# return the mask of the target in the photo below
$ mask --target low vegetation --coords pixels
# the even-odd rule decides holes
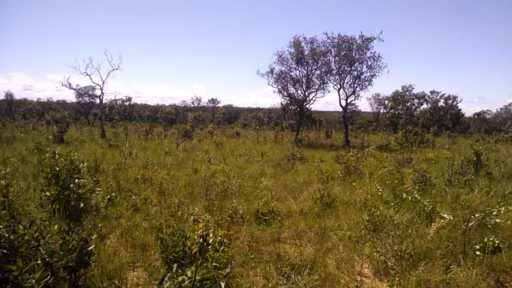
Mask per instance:
[[[105,52],[105,63],[87,60],[75,69],[90,85],[80,86],[67,80],[61,84],[75,94],[76,102],[16,99],[8,90],[0,102],[0,287],[411,287],[512,287],[512,103],[494,112],[485,110],[468,117],[460,110],[460,97],[439,91],[416,91],[412,85],[405,85],[388,95],[374,94],[368,98],[372,112],[358,112],[357,102],[385,68],[382,56],[374,48],[380,36],[326,34],[321,37],[294,36],[286,48],[278,50],[268,70],[259,73],[282,99],[281,108],[240,108],[196,96],[177,105],[152,105],[133,103],[131,97],[105,99],[109,78],[120,70],[121,62]],[[342,113],[311,111],[312,104],[331,90],[336,96]]]
[[[326,138],[323,130],[306,130],[304,138],[315,139],[298,146],[293,143],[293,132],[211,127],[187,132],[182,127],[168,128],[146,124],[128,124],[108,129],[109,141],[103,141],[92,127],[72,124],[62,144],[53,143],[50,128],[17,123],[3,124],[0,140],[1,194],[0,253],[1,264],[0,281],[3,287],[35,286],[52,287],[60,286],[125,287],[150,286],[175,287],[506,287],[512,283],[512,232],[512,143],[497,137],[426,136],[428,144],[421,138],[383,133],[353,133],[353,148],[344,148],[340,137]]]

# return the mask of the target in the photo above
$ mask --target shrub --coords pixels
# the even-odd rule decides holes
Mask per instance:
[[[416,128],[408,127],[399,133],[398,137],[396,140],[397,144],[402,147],[417,148],[421,148],[435,145],[434,144],[434,138],[426,133],[422,130]]]
[[[49,274],[41,259],[40,253],[43,236],[47,233],[41,233],[41,225],[31,225],[24,222],[20,212],[16,206],[14,200],[11,198],[12,176],[9,169],[0,169],[0,287],[18,287],[43,286],[49,282]]]
[[[69,123],[68,118],[69,118],[67,114],[60,112],[51,112],[50,117],[52,125],[52,138],[54,143],[57,144],[61,144],[65,143],[65,139],[64,138],[69,129]]]
[[[46,164],[46,171],[44,175],[44,188],[42,192],[42,207],[48,212],[55,235],[49,245],[47,256],[53,283],[67,283],[68,287],[79,287],[85,283],[85,275],[92,262],[94,252],[92,242],[94,237],[92,227],[85,226],[86,221],[94,211],[93,198],[94,188],[86,174],[86,164],[75,154],[64,154],[57,151],[52,151],[47,155]]]
[[[354,150],[349,151],[351,152],[345,153],[340,153],[335,156],[335,160],[340,166],[340,175],[346,177],[357,176],[363,174],[363,164],[365,160],[365,155]]]
[[[273,224],[279,220],[281,214],[279,210],[275,208],[268,205],[262,205],[262,207],[257,208],[255,212],[254,211],[255,223],[258,225],[265,226],[269,226]]]
[[[313,196],[313,201],[316,205],[320,213],[326,211],[330,211],[336,208],[337,204],[337,200],[336,198],[331,191],[322,189],[320,189],[315,192]]]
[[[326,139],[330,139],[332,138],[334,133],[333,129],[326,129],[325,132],[325,137]]]
[[[191,217],[191,227],[173,225],[165,227],[161,226],[158,233],[157,238],[160,250],[160,256],[166,270],[158,285],[160,287],[224,287],[229,286],[229,282],[231,271],[232,258],[230,254],[230,244],[226,232],[215,227],[208,216],[201,217]]]
[[[178,128],[177,133],[178,141],[182,141],[193,140],[194,136],[194,130],[193,126],[189,125],[180,125]]]
[[[43,207],[49,211],[51,215],[67,224],[74,225],[80,225],[84,222],[86,217],[91,213],[92,207],[92,194],[95,192],[85,175],[86,163],[80,160],[76,154],[66,155],[56,151],[52,151],[47,155],[46,172],[44,176],[44,188],[42,194],[42,201]]]
[[[302,162],[306,161],[306,158],[302,150],[296,149],[294,149],[288,153],[286,157],[286,160],[289,162],[293,162],[297,161],[298,162]]]

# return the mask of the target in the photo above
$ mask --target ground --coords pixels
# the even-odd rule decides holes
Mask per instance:
[[[192,215],[209,215],[216,227],[227,232],[233,261],[230,282],[233,287],[505,287],[512,284],[512,254],[508,245],[512,242],[512,145],[495,137],[461,136],[431,136],[426,143],[409,143],[399,135],[354,132],[353,148],[343,148],[340,133],[326,140],[323,131],[305,131],[303,146],[293,144],[293,133],[210,127],[195,131],[192,139],[180,139],[177,128],[166,129],[151,125],[123,124],[108,130],[109,141],[100,140],[94,128],[74,126],[65,138],[65,144],[52,144],[49,131],[43,127],[9,126],[2,130],[0,166],[14,171],[14,199],[27,215],[39,215],[41,182],[37,159],[52,149],[76,154],[87,163],[88,174],[96,180],[99,210],[91,221],[98,225],[93,264],[87,275],[88,281],[98,286],[153,287],[160,279],[164,271],[155,234],[161,225],[186,221]]]

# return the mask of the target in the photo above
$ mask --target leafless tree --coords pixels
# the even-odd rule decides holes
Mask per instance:
[[[344,129],[344,140],[345,146],[350,146],[349,128],[352,109],[361,96],[361,92],[366,90],[373,85],[374,80],[385,68],[382,57],[375,49],[373,44],[381,38],[374,36],[367,36],[363,34],[356,36],[349,36],[341,34],[326,34],[327,44],[329,48],[331,64],[333,70],[331,74],[330,81],[333,88],[336,91],[341,109]]]
[[[90,57],[84,60],[82,64],[78,64],[73,69],[82,76],[87,78],[91,86],[95,88],[94,93],[98,103],[100,127],[100,136],[102,139],[106,139],[105,122],[105,103],[106,87],[109,80],[115,72],[119,71],[122,63],[121,56],[116,59],[107,51],[104,52],[105,59],[102,61],[96,61]],[[84,91],[81,85],[70,83],[70,77],[67,77],[65,81],[63,81],[62,86],[80,94]]]

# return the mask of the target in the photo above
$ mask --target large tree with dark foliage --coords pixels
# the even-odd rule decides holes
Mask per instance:
[[[120,56],[116,61],[111,54],[106,51],[104,53],[105,61],[96,61],[91,58],[84,60],[82,65],[75,66],[75,71],[87,79],[90,83],[90,85],[96,89],[95,94],[95,98],[97,99],[99,112],[100,130],[100,137],[105,140],[107,137],[105,129],[105,103],[106,87],[111,76],[120,69],[121,61]],[[76,93],[82,93],[84,88],[81,86],[70,82],[69,76],[62,84],[66,88],[72,90]]]
[[[417,114],[424,106],[426,102],[426,93],[422,92],[414,92],[414,85],[403,85],[400,90],[395,90],[390,96],[386,97],[385,108],[385,118],[393,133],[396,133],[400,130],[410,126],[418,126]]]
[[[427,94],[425,99],[426,107],[420,111],[419,116],[420,127],[431,132],[440,133],[449,131],[454,133],[464,119],[464,115],[459,106],[461,100],[456,95],[448,94],[439,91],[433,90]]]
[[[276,53],[272,64],[270,64],[266,72],[258,72],[262,77],[266,79],[268,83],[282,99],[283,103],[289,106],[293,111],[295,115],[295,143],[300,142],[300,133],[303,127],[305,118],[307,113],[316,100],[324,96],[328,90],[328,80],[331,70],[328,56],[328,52],[325,48],[324,42],[315,37],[310,37],[295,35],[291,40],[287,48],[279,50]]]
[[[356,106],[356,102],[360,99],[362,93],[373,85],[374,80],[385,68],[382,55],[375,50],[375,44],[380,38],[376,36],[369,36],[362,34],[355,36],[351,36],[340,34],[326,34],[330,62],[332,66],[332,72],[329,78],[331,84],[338,97],[338,102],[341,109],[344,131],[344,140],[345,146],[350,146],[349,128],[352,112]]]
[[[78,104],[78,113],[87,121],[88,125],[92,125],[94,122],[94,120],[91,120],[91,116],[92,112],[96,106],[98,98],[96,91],[96,87],[93,85],[86,85],[79,87],[71,87],[75,94],[76,103]]]

